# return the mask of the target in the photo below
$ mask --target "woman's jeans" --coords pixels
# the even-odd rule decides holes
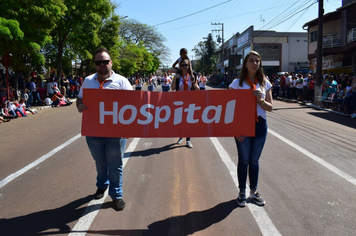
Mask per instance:
[[[256,191],[258,186],[257,187],[258,182],[259,170],[259,161],[265,142],[267,134],[267,124],[265,119],[261,117],[258,117],[259,122],[256,122],[255,137],[245,137],[244,141],[240,142],[235,138],[236,143],[238,152],[238,165],[237,170],[239,186],[240,192],[245,192],[246,186],[247,174],[249,174],[250,188],[251,191]]]
[[[21,109],[17,108],[15,109],[15,113],[18,112],[20,113],[22,117],[27,117],[26,113],[25,115],[24,113]]]
[[[97,174],[97,181],[96,186],[100,189],[106,189],[109,185],[109,194],[113,200],[123,198],[122,183],[123,173],[122,160],[124,155],[127,139],[121,138],[92,137],[87,136],[86,139],[89,149],[94,159],[96,164]]]

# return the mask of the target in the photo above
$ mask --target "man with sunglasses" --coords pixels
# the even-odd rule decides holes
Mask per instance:
[[[122,183],[123,174],[122,161],[124,155],[127,139],[125,138],[97,137],[88,137],[87,135],[86,139],[88,147],[95,161],[97,172],[97,190],[94,196],[94,199],[99,199],[103,197],[106,190],[109,186],[109,195],[113,200],[113,208],[118,211],[124,209],[125,205],[123,198]],[[83,89],[87,88],[102,89],[132,90],[132,87],[129,81],[124,77],[111,70],[112,66],[112,61],[109,53],[106,48],[100,47],[95,51],[94,58],[94,62],[97,73],[86,77],[82,85],[77,98],[77,107],[80,114],[83,110],[90,109],[90,106],[87,107],[83,102]]]

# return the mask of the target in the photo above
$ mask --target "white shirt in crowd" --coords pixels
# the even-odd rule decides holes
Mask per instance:
[[[207,78],[204,76],[200,76],[202,77],[198,77],[197,81],[199,82],[199,87],[201,88],[205,88],[206,86]]]
[[[36,86],[35,82],[31,82],[31,92],[36,92]]]
[[[50,82],[47,82],[46,87],[47,95],[52,94],[54,94],[53,88],[53,84],[50,80]]]
[[[290,85],[292,82],[292,77],[290,74],[286,79],[286,85]]]
[[[161,77],[163,78],[162,82],[162,86],[168,87],[171,86],[172,81],[170,77],[168,76],[166,77]]]

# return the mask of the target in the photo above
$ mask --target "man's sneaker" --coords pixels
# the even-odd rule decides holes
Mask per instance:
[[[96,199],[97,200],[102,198],[103,197],[106,190],[107,189],[99,189],[99,187],[94,195],[94,199]]]
[[[247,204],[246,200],[246,196],[245,193],[239,193],[239,195],[236,201],[237,201],[238,206],[241,207],[245,207]]]
[[[183,140],[183,138],[179,138],[177,142],[177,144],[180,144]]]
[[[262,198],[261,197],[259,193],[257,192],[255,193],[250,193],[250,194],[249,198],[254,201],[257,205],[262,206],[266,205],[265,204],[265,200]]]
[[[120,211],[124,209],[125,207],[125,203],[123,199],[116,199],[114,200],[113,201],[113,208],[118,211]]]
[[[192,148],[193,146],[191,142],[189,141],[187,141],[187,147]]]
[[[355,119],[356,117],[356,113],[354,113],[349,116],[353,119]]]

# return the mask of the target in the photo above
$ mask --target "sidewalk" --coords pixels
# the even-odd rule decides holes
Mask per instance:
[[[45,109],[52,108],[51,105],[47,106],[46,105],[42,105],[40,106],[33,106],[30,108],[33,112],[38,113],[38,111]],[[72,102],[73,102],[73,104],[75,103],[76,99],[77,98],[69,98],[71,99],[67,99]]]
[[[291,103],[300,103],[298,104],[303,105],[312,108],[316,110],[321,110],[326,111],[340,115],[347,116],[345,117],[349,116],[341,112],[333,110],[333,109],[326,108],[321,106],[322,105],[316,105],[312,103],[308,102],[305,103],[298,100],[292,99],[287,99],[279,97],[277,100]]]

